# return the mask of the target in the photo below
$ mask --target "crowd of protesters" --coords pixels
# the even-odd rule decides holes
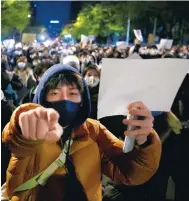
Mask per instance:
[[[122,48],[110,46],[101,46],[94,43],[86,44],[81,43],[74,45],[65,44],[60,40],[50,45],[38,44],[22,44],[9,51],[2,45],[1,56],[1,93],[2,115],[1,128],[3,129],[8,122],[15,108],[24,103],[32,102],[36,92],[40,79],[45,72],[55,64],[66,64],[78,70],[83,76],[89,88],[91,100],[91,111],[90,118],[97,119],[97,106],[101,71],[103,58],[127,59],[134,54],[144,59],[174,58],[189,59],[189,46],[185,45],[174,45],[170,50],[160,49],[155,45],[142,46],[139,40],[135,40],[135,45],[131,47]],[[172,113],[162,112],[154,116],[154,127],[161,139],[163,144],[163,149],[159,168],[155,175],[148,181],[144,184],[136,186],[129,186],[117,183],[103,177],[102,181],[103,187],[103,201],[162,201],[166,200],[166,195],[169,176],[171,176],[175,184],[175,201],[184,201],[188,199],[187,187],[189,179],[188,167],[189,159],[189,151],[187,143],[189,139],[189,74],[187,74],[174,101],[172,108]],[[122,135],[125,129],[124,125],[120,123],[126,117],[122,116],[116,116],[112,117],[106,117],[98,120],[105,126],[118,138],[123,138]],[[6,145],[2,144],[2,185],[6,179],[6,171],[10,157],[10,153]],[[174,126],[170,123],[170,118],[173,118]]]

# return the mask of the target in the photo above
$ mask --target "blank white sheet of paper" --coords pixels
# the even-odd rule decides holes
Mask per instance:
[[[126,115],[128,111],[127,110],[127,106],[131,103],[135,101],[141,101],[152,111],[170,111],[173,102],[176,95],[185,76],[189,70],[189,60],[185,59],[148,59],[144,60],[138,59],[103,59],[102,62],[101,78],[100,85],[98,103],[98,119],[108,116],[119,115]]]

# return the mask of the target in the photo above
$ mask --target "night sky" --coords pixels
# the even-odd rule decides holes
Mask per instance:
[[[74,2],[68,1],[36,1],[36,20],[37,24],[40,24],[45,26],[48,32],[51,36],[55,36],[56,33],[57,35],[60,33],[63,26],[64,25],[68,23],[71,23],[71,20],[75,20],[73,18],[77,16],[78,11],[79,7],[79,4],[77,3],[73,5]],[[57,24],[50,24],[51,19],[52,20],[57,20],[61,23]]]

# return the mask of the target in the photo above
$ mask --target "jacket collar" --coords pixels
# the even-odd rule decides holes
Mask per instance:
[[[83,140],[84,141],[88,139],[89,134],[89,130],[88,130],[86,122],[84,122],[80,127],[75,130],[74,131],[72,135],[73,139],[73,140],[77,141],[78,140]]]

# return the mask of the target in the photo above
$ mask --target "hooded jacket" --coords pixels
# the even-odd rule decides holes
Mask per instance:
[[[45,93],[45,86],[51,78],[55,74],[63,72],[70,71],[74,72],[78,74],[82,77],[79,73],[77,69],[74,68],[67,65],[58,64],[53,66],[46,71],[41,78],[36,91],[33,102],[38,104],[43,105],[43,102],[46,94]],[[82,79],[84,86],[84,92],[82,95],[82,105],[78,114],[76,118],[75,117],[74,128],[75,128],[81,125],[89,116],[91,111],[90,100],[90,96],[89,91],[87,85],[84,80],[85,79]]]
[[[88,89],[83,79],[84,86],[84,92],[82,97],[83,105],[74,122],[72,135],[73,141],[71,148],[70,156],[72,159],[76,174],[78,179],[82,185],[87,197],[89,201],[102,201],[101,174],[104,174],[113,180],[128,185],[139,185],[145,182],[151,178],[157,170],[159,163],[161,151],[161,144],[158,136],[153,130],[149,137],[149,142],[148,146],[142,147],[135,146],[134,150],[128,154],[124,154],[122,150],[123,146],[123,142],[118,139],[113,135],[103,126],[97,121],[88,118],[90,111],[90,102]],[[62,148],[59,141],[50,144],[43,141],[33,141],[24,139],[21,133],[18,122],[19,116],[22,112],[28,111],[40,106],[43,102],[45,91],[45,85],[52,76],[56,73],[70,70],[78,73],[76,69],[63,65],[55,65],[46,71],[41,79],[34,99],[34,103],[23,104],[15,110],[9,122],[4,129],[2,137],[3,142],[7,143],[12,153],[7,172],[7,192],[11,201],[67,201],[63,199],[65,191],[67,172],[66,166],[59,167],[48,180],[45,186],[38,186],[30,190],[14,193],[16,188],[45,169],[58,157],[61,152]]]

